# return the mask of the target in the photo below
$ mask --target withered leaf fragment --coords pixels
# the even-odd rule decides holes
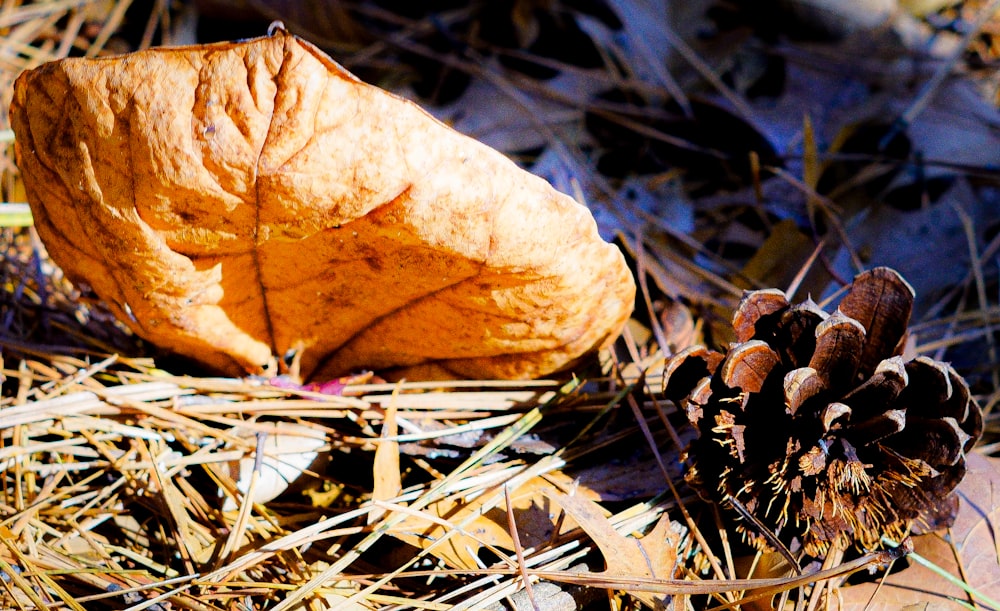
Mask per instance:
[[[824,313],[810,301],[792,306],[775,290],[746,293],[732,323],[740,339],[725,355],[695,346],[669,360],[665,369],[665,395],[681,403],[700,436],[688,448],[690,484],[718,503],[732,496],[788,546],[797,540],[808,555],[822,556],[832,548],[877,548],[883,535],[898,540],[912,529],[946,527],[957,506],[952,492],[965,474],[965,457],[982,433],[982,414],[963,379],[948,365],[923,356],[907,362],[900,356],[914,297],[910,286],[893,270],[880,267],[858,275],[833,314]],[[737,527],[752,544],[763,549],[768,543],[752,525],[741,522]]]
[[[280,30],[273,35],[244,42],[149,50],[114,58],[60,60],[23,73],[17,81],[10,114],[20,165],[38,231],[50,253],[72,280],[88,284],[139,336],[232,375],[275,370],[278,358],[298,350],[302,375],[328,379],[363,367],[417,377],[534,377],[559,369],[618,334],[630,312],[635,286],[619,250],[601,240],[589,211],[489,148],[444,126],[413,104],[357,80],[313,46]]]

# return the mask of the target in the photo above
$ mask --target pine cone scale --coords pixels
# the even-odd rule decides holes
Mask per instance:
[[[845,315],[859,322],[869,334],[860,364],[861,370],[869,374],[886,355],[892,355],[896,353],[905,335],[911,314],[915,294],[912,288],[898,273],[888,268],[876,268],[868,272],[864,282],[859,284],[855,282],[855,290],[850,291],[840,303],[839,310]]]
[[[813,367],[803,367],[791,371],[784,377],[784,392],[786,399],[786,410],[790,415],[794,416],[802,406],[822,393],[827,389],[826,383]]]
[[[874,416],[881,406],[892,404],[907,386],[909,380],[904,363],[901,357],[894,357],[884,360],[879,364],[872,376],[847,394],[843,400],[851,405],[858,413],[859,417],[864,418]]]
[[[760,392],[772,370],[779,364],[779,357],[765,342],[757,340],[750,340],[738,346],[730,352],[722,363],[721,374],[723,383],[731,389],[739,389],[745,392]]]
[[[788,308],[789,304],[783,292],[776,289],[766,289],[746,294],[741,302],[733,321],[733,327],[739,344],[751,339],[756,333],[756,326],[758,321],[765,319],[783,311]]]
[[[899,409],[893,409],[848,427],[844,433],[845,437],[857,446],[866,446],[880,441],[885,438],[903,431],[906,426],[907,418],[905,410]]]
[[[838,312],[817,325],[815,333],[816,339],[814,353],[808,365],[824,377],[828,388],[835,389],[846,388],[851,385],[858,370],[865,342],[865,329],[860,323]]]

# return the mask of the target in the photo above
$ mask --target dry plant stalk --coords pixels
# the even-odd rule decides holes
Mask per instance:
[[[901,356],[914,297],[912,288],[893,269],[879,268],[858,275],[833,314],[827,314],[810,300],[792,306],[780,290],[761,290],[745,293],[732,322],[738,340],[724,355],[697,345],[675,356],[666,367],[665,393],[682,404],[701,435],[689,448],[691,484],[721,504],[732,498],[787,545],[799,543],[808,555],[822,556],[832,548],[878,548],[883,535],[899,540],[915,525],[936,530],[953,521],[958,499],[952,492],[966,472],[965,456],[982,433],[983,417],[964,380],[948,365],[922,356],[908,361]],[[767,547],[767,540],[755,525],[741,522],[738,528],[756,547]]]
[[[453,475],[436,474],[429,483],[404,490],[392,503],[352,497],[333,471],[322,475],[330,490],[319,487],[320,478],[297,460],[315,452],[337,457],[342,464],[350,453],[364,461],[392,402],[412,439],[428,428],[427,438],[461,417],[467,429],[494,426],[492,417],[498,410],[516,419],[532,405],[559,401],[564,395],[554,382],[485,383],[481,392],[451,392],[463,383],[442,384],[434,391],[426,384],[348,384],[339,396],[273,387],[259,380],[189,378],[135,372],[112,358],[94,365],[69,357],[54,357],[50,365],[30,358],[17,363],[7,352],[2,374],[28,388],[19,398],[4,397],[0,406],[0,468],[4,514],[0,526],[0,571],[4,571],[6,587],[0,590],[0,608],[78,609],[147,604],[160,595],[174,609],[239,609],[247,596],[255,606],[274,603],[350,553],[358,538],[372,532],[392,536],[384,523],[419,512],[412,504],[433,489],[441,488],[424,506],[424,514],[433,518],[432,501],[450,494],[493,492],[511,478],[526,478],[523,461],[496,460]],[[273,473],[290,480],[288,469],[297,469],[315,504],[297,502],[292,494],[276,505],[259,494]],[[371,579],[352,577],[353,567],[311,594],[329,607],[357,594]],[[385,589],[371,596],[412,594],[388,580]],[[545,472],[571,481],[554,470],[564,463],[547,456]],[[259,457],[248,487],[242,465]],[[380,521],[366,528],[364,516],[384,514]],[[378,604],[363,599],[355,608],[375,608]],[[555,560],[542,567],[561,570],[565,564]],[[418,523],[420,532],[434,520]]]

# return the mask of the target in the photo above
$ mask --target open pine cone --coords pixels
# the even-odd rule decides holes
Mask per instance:
[[[742,505],[761,525],[741,521],[738,528],[759,549],[767,546],[759,526],[770,529],[785,545],[797,540],[808,555],[823,556],[831,547],[876,549],[883,534],[898,540],[914,527],[937,528],[953,521],[957,500],[952,492],[966,472],[965,456],[982,433],[982,414],[963,379],[948,365],[922,356],[906,362],[901,355],[914,297],[913,290],[899,274],[887,267],[859,274],[833,314],[827,314],[810,300],[792,306],[779,289],[746,292],[732,321],[737,339],[725,355],[697,345],[678,354],[666,365],[665,395],[683,406],[700,435],[687,450],[691,466],[687,478],[694,487],[724,505]]]

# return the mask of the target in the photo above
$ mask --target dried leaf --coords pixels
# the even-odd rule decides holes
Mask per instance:
[[[677,552],[680,537],[672,528],[669,516],[665,512],[660,518],[653,530],[641,538],[626,537],[615,530],[602,509],[594,502],[577,495],[567,495],[560,492],[550,492],[548,496],[574,519],[600,549],[606,564],[605,575],[621,577],[645,577],[663,579],[672,579],[676,568]],[[638,591],[629,591],[632,595],[653,608],[662,608],[664,602],[654,594]]]
[[[580,469],[573,469],[571,474],[578,485],[584,487],[601,502],[619,502],[650,498],[662,493],[664,486],[664,475],[660,465],[665,462],[670,478],[674,481],[679,481],[683,476],[682,468],[683,464],[678,455],[679,451],[662,449],[662,463],[646,453],[614,458]],[[678,430],[682,444],[690,439],[695,432],[690,426]]]
[[[600,239],[590,211],[492,150],[444,126],[414,105],[359,81],[311,45],[280,30],[270,36],[237,43],[155,49],[109,59],[68,59],[46,64],[18,77],[11,114],[21,168],[38,231],[51,255],[72,280],[89,285],[123,321],[148,340],[233,375],[275,370],[279,358],[301,347],[301,374],[327,378],[365,367],[416,377],[533,377],[564,367],[619,333],[634,301],[634,283],[619,250]]]
[[[1000,502],[996,497],[1000,484],[1000,471],[998,459],[985,457],[977,453],[970,453],[967,457],[969,468],[967,476],[957,488],[961,500],[957,517],[949,533],[950,542],[937,533],[913,537],[916,552],[961,581],[960,561],[972,587],[995,600],[1000,599],[1000,564],[995,535],[997,521],[1000,517]],[[875,583],[867,583],[842,587],[836,595],[830,597],[832,608],[847,611],[886,611],[911,608],[944,611],[969,608],[957,602],[969,599],[960,588],[925,567],[911,561],[910,566],[901,571],[890,574],[877,593]],[[981,608],[993,608],[981,602]]]
[[[318,469],[329,460],[329,453],[320,451],[328,441],[322,431],[305,425],[287,422],[261,422],[234,429],[234,436],[249,439],[256,435],[266,435],[259,447],[264,453],[261,458],[259,479],[250,498],[241,499],[242,502],[265,503],[279,496],[306,471]],[[228,470],[239,491],[247,495],[257,460],[253,455],[228,464]],[[238,509],[237,500],[227,495],[223,505],[224,512]]]
[[[732,279],[735,285],[746,288],[750,280],[757,286],[770,286],[787,287],[793,283],[802,266],[808,261],[816,247],[814,239],[802,231],[793,219],[785,219],[772,226],[767,237],[743,268],[740,275]],[[830,276],[820,267],[815,267],[806,274],[803,284],[799,288],[800,294],[821,293],[823,288],[830,281]]]
[[[426,549],[444,536],[448,536],[447,542],[433,546],[431,553],[452,567],[460,569],[475,569],[481,566],[477,555],[485,545],[511,552],[515,547],[508,529],[507,515],[502,505],[503,497],[492,494],[477,494],[467,500],[460,494],[445,498],[428,506],[423,512],[446,522],[436,522],[416,516],[410,517],[391,531],[394,536],[419,548]],[[574,488],[585,497],[594,496],[585,487],[575,486],[574,480],[559,472],[551,472],[542,477],[535,477],[510,492],[520,542],[524,548],[535,547],[550,540],[553,536],[558,512],[545,502],[545,497],[558,492],[559,487]],[[570,530],[577,525],[571,518],[561,522],[561,533]],[[462,531],[456,531],[457,526],[462,526]]]

